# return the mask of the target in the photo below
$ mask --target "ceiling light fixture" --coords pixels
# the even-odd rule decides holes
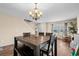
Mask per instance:
[[[37,7],[37,3],[35,3],[35,5],[34,9],[29,12],[29,15],[35,20],[39,19],[42,15],[42,13]]]

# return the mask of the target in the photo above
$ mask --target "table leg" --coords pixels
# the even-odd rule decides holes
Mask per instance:
[[[17,51],[16,53],[15,47],[17,50],[17,41],[15,36],[14,41],[14,56],[17,56]]]
[[[34,55],[36,56],[40,56],[40,46],[36,46],[34,50]]]
[[[57,38],[55,41],[54,47],[55,45],[55,56],[57,56]]]

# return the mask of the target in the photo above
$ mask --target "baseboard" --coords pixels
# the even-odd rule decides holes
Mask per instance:
[[[13,43],[10,43],[6,44],[2,44],[1,43],[0,48],[3,47],[10,45],[13,45]]]

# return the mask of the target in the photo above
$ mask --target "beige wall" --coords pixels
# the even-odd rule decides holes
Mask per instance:
[[[78,29],[77,33],[79,34],[79,15],[77,18],[77,31]]]
[[[48,22],[49,23],[40,23],[39,26],[39,32],[44,32],[44,33],[48,32],[51,33],[52,25],[52,24]]]
[[[0,47],[3,46],[11,44],[15,43],[14,42],[13,39],[14,41],[14,36],[17,36],[22,35],[23,32],[32,32],[30,33],[34,34],[34,27],[33,23],[29,23],[24,21],[22,18],[11,16],[7,14],[3,14],[5,13],[1,14],[0,12]]]
[[[41,23],[37,26],[39,26],[39,32],[46,32],[46,24],[45,23]]]
[[[47,32],[51,33],[52,31],[52,24],[50,23],[46,23],[46,32]]]

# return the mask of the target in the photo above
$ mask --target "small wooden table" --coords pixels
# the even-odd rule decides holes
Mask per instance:
[[[36,56],[40,56],[40,46],[43,42],[44,43],[48,41],[50,37],[48,36],[36,36],[32,35],[28,37],[19,36],[14,38],[14,55],[17,55],[17,51],[16,53],[15,48],[17,48],[17,41],[19,41],[24,44],[30,46],[28,47],[32,47],[34,50],[34,55]],[[55,49],[55,53],[56,51],[55,56],[57,54],[57,50],[56,52],[57,48],[56,44],[57,44],[56,42],[55,46],[56,48]]]

